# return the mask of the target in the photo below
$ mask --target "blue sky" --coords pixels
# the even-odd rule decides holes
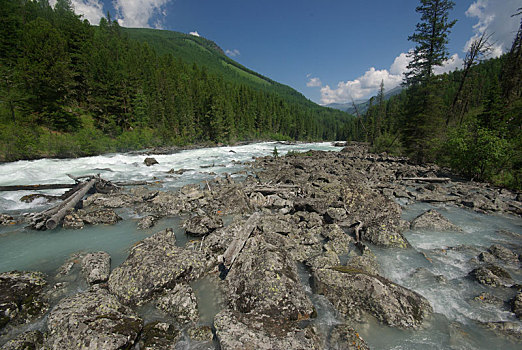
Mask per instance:
[[[96,24],[101,16],[108,11],[124,26],[160,28],[188,33],[193,32],[216,42],[233,58],[242,64],[275,80],[293,87],[315,102],[324,104],[334,102],[340,103],[367,98],[374,94],[383,79],[388,90],[399,84],[407,62],[406,52],[414,46],[406,38],[413,33],[420,16],[415,11],[419,0],[217,0],[72,0],[77,12]],[[460,65],[467,44],[471,38],[485,30],[492,34],[496,45],[492,55],[497,55],[509,48],[519,24],[519,19],[509,17],[517,7],[522,7],[522,0],[456,0],[456,5],[450,17],[458,20],[450,36],[449,52],[452,58],[440,72],[454,69]]]

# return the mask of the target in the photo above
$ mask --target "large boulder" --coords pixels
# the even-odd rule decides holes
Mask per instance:
[[[150,166],[154,165],[159,164],[157,160],[155,158],[151,157],[148,157],[144,159],[144,163],[146,166]]]
[[[223,227],[223,222],[221,218],[217,217],[211,217],[207,215],[198,215],[192,217],[184,222],[183,226],[187,234],[193,236],[200,237],[205,236],[217,229]]]
[[[0,348],[2,350],[31,350],[42,349],[44,338],[43,334],[39,331],[30,331],[20,334],[13,339],[10,340],[6,343]]]
[[[142,333],[139,340],[139,345],[138,349],[143,350],[172,350],[176,349],[176,345],[181,336],[181,332],[171,325],[163,322],[155,321],[144,326]]]
[[[109,288],[111,292],[119,297],[125,304],[141,304],[168,289],[172,288],[178,283],[199,278],[214,261],[201,252],[177,247],[174,232],[169,228],[143,240],[134,245],[128,257],[118,268],[114,269],[109,278]]]
[[[123,305],[112,295],[107,290],[100,288],[94,288],[86,292],[62,299],[51,312],[48,319],[48,337],[46,341],[46,347],[52,349],[101,349],[105,350],[131,348],[134,344],[142,328],[143,321],[129,308]]]
[[[78,211],[79,216],[84,223],[92,225],[102,224],[106,224],[111,225],[115,224],[123,218],[119,217],[113,209],[102,209],[100,210],[96,210],[87,212],[82,210]]]
[[[511,302],[512,310],[512,311],[520,320],[522,317],[522,292],[518,292]]]
[[[179,283],[171,290],[167,290],[164,295],[159,298],[156,306],[173,318],[180,324],[197,323],[199,319],[197,300],[192,288],[187,283]]]
[[[509,287],[513,285],[513,280],[508,272],[502,268],[497,265],[489,264],[487,265],[478,267],[470,272],[469,275],[480,283],[484,285],[495,287],[501,287],[499,286]]]
[[[453,224],[443,216],[436,210],[432,209],[418,216],[411,222],[410,227],[412,229],[424,229],[438,231],[462,231],[459,227]]]
[[[44,274],[39,272],[25,272],[13,271],[9,272],[0,273],[0,331],[9,324],[17,325],[28,322],[42,315],[47,310],[48,306],[43,294],[43,289],[47,283]]]
[[[225,310],[219,313],[214,319],[214,325],[218,341],[222,350],[247,350],[300,349],[305,350],[322,349],[321,342],[313,327],[307,327],[304,329],[299,329],[295,323],[281,323],[265,315],[260,315],[256,313],[243,314],[237,311]]]
[[[418,328],[426,317],[432,312],[432,307],[426,299],[418,294],[394,283],[380,276],[369,274],[365,271],[345,266],[313,270],[314,288],[318,294],[325,295],[336,307],[339,312],[349,318],[359,318],[365,313],[372,315],[380,321],[392,327],[405,328]]]
[[[494,257],[501,260],[506,263],[517,265],[519,264],[519,257],[516,253],[509,249],[503,246],[496,244],[490,246],[489,251]]]
[[[335,350],[370,350],[369,346],[366,343],[359,335],[355,329],[346,324],[342,324],[334,327],[330,333],[328,349]]]
[[[292,320],[307,319],[312,315],[314,308],[303,287],[300,282],[296,266],[293,259],[284,247],[285,241],[283,236],[276,234],[270,234],[256,235],[247,241],[244,248],[232,266],[226,280],[228,286],[229,302],[232,309],[245,313],[255,311],[272,317]]]
[[[109,279],[111,258],[109,254],[105,252],[97,252],[95,253],[89,253],[84,256],[82,260],[82,272],[87,282],[90,284],[105,282]]]

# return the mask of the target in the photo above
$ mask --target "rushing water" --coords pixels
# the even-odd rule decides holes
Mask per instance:
[[[371,247],[377,256],[384,276],[425,296],[433,306],[434,314],[426,323],[423,329],[416,331],[399,330],[384,326],[372,319],[354,326],[373,349],[519,349],[518,345],[500,337],[480,326],[477,322],[504,321],[518,322],[507,304],[498,308],[472,300],[485,291],[507,301],[516,294],[513,289],[487,288],[466,277],[473,267],[469,260],[495,243],[510,247],[521,247],[522,219],[513,217],[485,215],[454,207],[438,206],[438,210],[451,221],[462,228],[463,232],[406,231],[405,235],[412,245],[412,249],[382,249]],[[160,164],[148,168],[142,161],[148,156],[141,154],[116,154],[65,160],[44,159],[35,161],[22,161],[0,165],[0,185],[55,183],[73,182],[66,174],[78,176],[99,172],[104,179],[118,181],[161,181],[159,189],[174,189],[190,183],[199,183],[226,172],[233,174],[243,170],[242,162],[249,161],[254,157],[271,155],[275,145],[282,156],[290,150],[303,151],[310,149],[323,150],[339,150],[328,143],[288,145],[272,143],[261,143],[250,145],[189,150],[169,155],[154,155]],[[59,266],[73,253],[104,250],[112,256],[112,268],[116,267],[126,258],[129,248],[136,242],[166,227],[172,227],[176,234],[178,245],[183,246],[188,239],[180,227],[181,218],[166,218],[159,221],[153,229],[137,230],[137,217],[133,213],[122,210],[117,213],[125,219],[114,226],[88,226],[79,231],[58,229],[51,231],[30,231],[20,225],[0,227],[0,272],[15,270],[39,270],[54,276]],[[300,266],[300,273],[304,287],[318,311],[318,317],[313,321],[321,332],[327,333],[329,328],[343,321],[324,297],[313,294],[307,281],[310,273]],[[213,282],[206,279],[193,284],[200,308],[202,323],[209,325],[221,306],[221,295],[215,295]],[[29,204],[20,201],[21,196],[32,192],[0,192],[0,213],[16,214],[39,210],[50,205],[41,199]],[[408,220],[433,207],[427,204],[415,203],[403,206],[403,218]],[[185,337],[179,347],[185,349],[208,348],[213,345],[195,344]],[[148,319],[161,318],[151,306],[137,311]],[[509,270],[516,283],[522,284],[521,270]],[[171,169],[192,169],[181,175],[166,174]],[[41,191],[48,194],[59,194],[64,191]]]

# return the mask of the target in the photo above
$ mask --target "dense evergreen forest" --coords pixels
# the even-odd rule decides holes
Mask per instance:
[[[46,157],[64,157],[90,155],[113,151],[123,151],[163,145],[182,145],[196,143],[230,143],[240,140],[274,139],[303,140],[330,140],[347,138],[345,125],[352,117],[345,113],[315,105],[294,90],[246,69],[222,54],[222,50],[205,39],[177,33],[149,30],[129,30],[121,27],[109,17],[101,20],[98,26],[92,26],[73,12],[70,0],[58,0],[53,9],[46,0],[1,0],[0,10],[0,161]],[[183,37],[181,42],[186,43],[185,56],[210,57],[201,64],[172,55],[167,47],[161,46],[164,35]],[[205,50],[213,54],[221,52],[220,61],[214,62],[212,56],[204,56]],[[223,65],[232,74],[220,74],[215,65]],[[147,34],[152,43],[147,43]]]
[[[415,52],[411,53],[413,59],[409,76],[405,80],[405,89],[398,95],[385,100],[383,86],[377,96],[371,99],[369,109],[349,123],[349,139],[370,142],[376,152],[385,151],[394,154],[405,154],[420,162],[434,161],[442,165],[449,166],[469,179],[490,181],[496,184],[522,189],[522,24],[515,37],[510,52],[498,58],[487,59],[491,47],[487,33],[476,39],[466,56],[463,68],[450,73],[436,76],[432,73],[433,66],[442,64],[445,57],[445,45],[451,24],[447,15],[452,6],[452,1],[422,0],[417,11],[423,14],[423,25],[417,27],[425,30],[428,34],[417,31],[410,39],[418,44]],[[427,52],[438,43],[442,44],[438,52]],[[438,12],[433,8],[450,4]],[[429,28],[430,23],[435,23],[435,32]],[[437,15],[438,19],[429,18],[426,14]],[[430,46],[430,40],[436,44]]]

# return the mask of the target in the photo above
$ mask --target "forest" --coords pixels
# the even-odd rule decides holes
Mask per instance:
[[[190,63],[172,55],[167,49],[158,51],[146,42],[130,38],[148,33],[125,30],[108,16],[95,27],[74,13],[70,0],[58,0],[53,9],[47,0],[7,0],[0,3],[0,55],[0,161],[8,161],[46,157],[71,157],[172,145],[231,143],[248,140],[324,140],[347,139],[345,123],[353,117],[348,114],[316,105],[294,90],[245,69],[230,59],[223,59],[224,64],[232,67],[236,73],[225,75],[196,63]],[[156,37],[165,35],[165,31],[151,31]],[[245,75],[258,80],[263,84],[249,83],[254,79],[244,79]]]
[[[412,60],[400,94],[385,100],[383,84],[377,96],[371,99],[369,109],[348,123],[348,139],[370,142],[375,152],[386,152],[397,155],[406,155],[418,162],[434,162],[451,168],[467,178],[522,190],[522,21],[509,52],[497,58],[490,58],[492,41],[491,34],[485,33],[474,41],[466,55],[463,68],[443,75],[433,75],[433,67],[441,65],[448,56],[446,49],[450,30],[454,23],[447,18],[454,2],[445,0],[441,1],[421,0],[417,12],[421,13],[423,21],[417,25],[417,30],[409,39],[418,45],[410,55]],[[512,15],[520,16],[522,9]]]

